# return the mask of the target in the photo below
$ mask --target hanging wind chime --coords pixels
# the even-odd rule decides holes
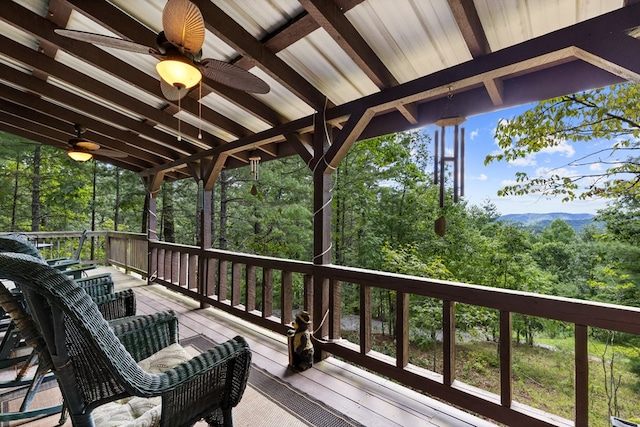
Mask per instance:
[[[445,194],[445,174],[447,162],[453,165],[453,202],[457,203],[460,197],[464,196],[464,174],[465,136],[464,127],[459,126],[466,121],[466,118],[456,115],[445,116],[433,123],[441,129],[435,131],[434,146],[434,184],[439,186],[439,205],[441,209],[444,208]],[[435,233],[442,237],[446,231],[446,219],[442,214],[435,222]],[[453,147],[447,147],[446,140],[447,133],[453,133]],[[454,95],[449,87],[447,106]],[[446,148],[453,152],[453,156],[446,156]]]
[[[250,169],[250,173],[253,177],[256,182],[259,178],[259,164],[261,157],[253,153],[249,158]],[[252,186],[250,193],[255,196],[259,193],[258,192],[255,182]]]

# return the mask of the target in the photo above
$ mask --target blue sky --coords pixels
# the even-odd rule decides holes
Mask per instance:
[[[562,202],[560,197],[543,197],[537,194],[531,195],[499,197],[496,192],[506,184],[514,182],[518,171],[526,172],[530,177],[539,176],[551,169],[558,168],[554,173],[573,175],[576,172],[590,173],[586,166],[582,171],[575,168],[562,168],[570,162],[574,161],[593,151],[602,142],[582,143],[565,143],[551,151],[541,152],[520,161],[516,164],[510,164],[502,161],[484,165],[485,156],[498,150],[494,137],[495,129],[500,120],[513,118],[531,106],[521,106],[470,118],[462,125],[465,129],[465,199],[471,204],[481,205],[484,201],[489,200],[495,204],[500,214],[565,212],[572,213],[594,213],[606,205],[606,201],[600,200]],[[436,127],[430,126],[422,129],[433,138]],[[447,142],[451,143],[453,138],[447,133]]]

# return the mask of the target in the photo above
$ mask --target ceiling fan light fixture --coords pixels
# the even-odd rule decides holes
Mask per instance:
[[[78,150],[74,149],[75,150],[68,151],[67,154],[70,158],[78,162],[85,162],[93,158],[92,154],[86,151],[82,150]]]
[[[201,81],[202,77],[200,70],[196,67],[185,57],[181,55],[175,54],[173,55],[168,55],[167,58],[161,61],[156,65],[156,69],[161,78],[167,83],[172,86],[189,89],[195,86]]]

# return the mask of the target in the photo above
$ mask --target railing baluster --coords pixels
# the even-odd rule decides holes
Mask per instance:
[[[511,407],[512,399],[512,314],[507,311],[500,311],[500,326],[499,347],[500,369],[500,389],[501,405],[505,407]]]
[[[187,256],[186,265],[188,266],[187,275],[187,285],[188,289],[194,289],[199,288],[198,280],[199,276],[197,271],[199,263],[199,256],[195,254],[191,254]],[[204,279],[202,283],[205,283]]]
[[[309,275],[310,274],[305,274],[303,278],[304,282],[304,301],[303,306],[305,310],[311,313],[313,305],[313,276]]]
[[[263,268],[262,301],[262,317],[265,318],[269,317],[273,315],[273,273],[272,269],[268,268]]]
[[[362,284],[364,285],[360,285],[360,350],[362,354],[366,354],[371,351],[372,341],[372,306],[371,301],[372,291],[371,286]]]
[[[282,324],[286,325],[290,325],[293,319],[292,320],[293,303],[292,299],[293,277],[292,272],[288,271],[282,271],[282,282],[281,297],[281,301],[282,315],[281,313]]]
[[[588,344],[588,327],[586,326],[575,324],[575,416],[575,427],[586,427],[590,424],[588,422],[589,400],[589,380],[588,375],[589,371]]]
[[[255,310],[256,306],[256,267],[253,265],[246,265],[246,311],[251,312]]]
[[[241,304],[241,276],[242,264],[235,262],[232,265],[231,290],[231,306],[235,307]]]
[[[330,311],[328,321],[329,319],[329,339],[335,339],[340,338],[341,332],[341,317],[342,283],[338,280],[330,280],[331,285],[329,291],[329,297]],[[324,313],[323,318],[324,320]]]
[[[396,295],[396,353],[396,366],[402,369],[406,367],[408,363],[409,343],[409,294],[397,290]]]
[[[227,293],[228,287],[228,261],[224,260],[219,260],[218,289],[218,301],[224,301],[228,299]]]
[[[179,255],[179,270],[178,285],[182,287],[186,286],[187,288],[191,289],[190,284],[187,284],[188,273],[189,259],[189,254],[185,252],[181,252]]]
[[[171,254],[171,272],[170,276],[171,280],[172,283],[177,284],[179,283],[180,265],[180,252],[176,251],[172,251]]]
[[[455,379],[455,302],[443,300],[442,303],[443,317],[443,323],[442,327],[443,331],[443,380],[445,385],[451,385]]]

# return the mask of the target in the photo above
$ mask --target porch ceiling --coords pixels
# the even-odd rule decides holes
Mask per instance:
[[[69,149],[66,141],[74,136],[74,122],[87,127],[84,136],[127,156],[115,158],[96,155],[97,159],[151,176],[161,176],[170,180],[195,176],[211,182],[222,168],[245,166],[254,150],[264,161],[296,154],[311,163],[314,125],[326,121],[332,129],[332,146],[324,157],[329,165],[336,166],[353,141],[431,124],[444,114],[472,115],[627,80],[640,81],[640,42],[631,35],[640,24],[640,4],[630,0],[474,0],[193,0],[204,16],[207,28],[202,56],[230,62],[259,76],[272,87],[267,95],[249,94],[203,79],[201,103],[197,88],[179,103],[164,100],[151,56],[98,47],[57,35],[56,27],[114,35],[152,46],[161,27],[161,13],[166,0],[49,0],[5,0],[0,11],[0,130],[63,149]],[[200,127],[204,138],[196,138]]]

